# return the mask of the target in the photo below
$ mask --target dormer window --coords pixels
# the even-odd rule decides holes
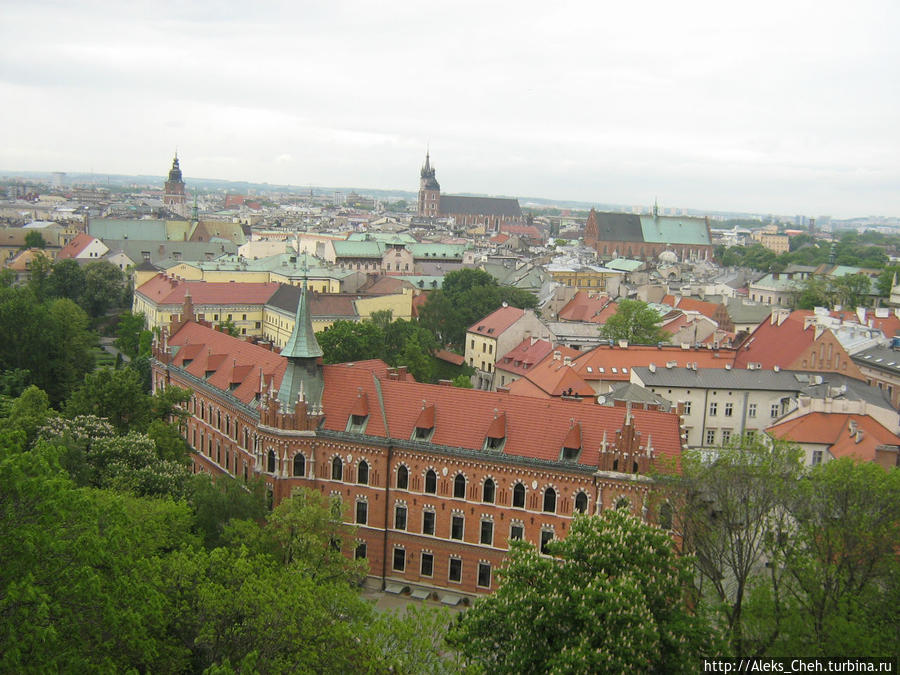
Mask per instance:
[[[497,452],[502,450],[506,441],[506,414],[495,411],[495,416],[488,429],[486,435],[483,448],[486,451],[490,451]]]
[[[567,433],[566,438],[564,439],[560,455],[561,461],[567,461],[576,462],[580,455],[582,444],[582,438],[580,422],[576,422],[573,417],[570,423],[570,428]]]
[[[355,402],[348,419],[346,430],[348,432],[361,434],[364,433],[368,421],[369,415],[368,399],[366,393],[360,388],[356,402]]]
[[[347,432],[363,434],[368,420],[368,415],[351,415],[348,421],[346,430]]]
[[[435,421],[435,408],[434,404],[428,404],[423,401],[423,406],[415,425],[412,434],[412,440],[426,442],[430,441],[434,433]]]

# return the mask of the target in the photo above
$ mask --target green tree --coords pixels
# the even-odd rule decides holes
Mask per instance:
[[[131,359],[141,356],[150,356],[149,346],[151,342],[143,336],[151,337],[151,332],[145,329],[145,317],[143,313],[134,313],[128,311],[121,313],[116,329],[116,339],[114,344],[120,351]]]
[[[228,476],[221,476],[214,480],[207,474],[199,473],[192,480],[190,500],[194,513],[194,528],[206,546],[211,549],[226,544],[226,528],[233,521],[262,521],[267,512],[265,483],[260,480],[253,480],[246,484]],[[253,522],[253,533],[260,528]]]
[[[218,326],[221,331],[233,337],[240,337],[240,331],[237,327],[234,322],[231,318],[228,318],[221,322],[220,322]]]
[[[91,317],[98,317],[103,315],[111,308],[118,307],[122,305],[125,289],[125,279],[121,270],[113,264],[107,261],[95,261],[87,264],[84,269],[85,273],[85,283],[84,290],[79,303]]]
[[[72,259],[57,260],[53,265],[48,279],[47,292],[50,297],[65,298],[78,302],[84,294],[85,288],[85,272],[81,265]]]
[[[151,397],[143,391],[139,374],[131,369],[116,370],[109,368],[101,368],[85,376],[83,384],[74,391],[65,406],[65,412],[70,417],[81,415],[92,415],[107,419],[118,431],[125,432],[131,429],[141,431],[145,430],[153,417]]]
[[[843,309],[853,309],[860,305],[864,304],[872,286],[872,281],[867,275],[860,273],[855,274],[846,275],[835,278],[831,281],[835,296],[838,303],[840,303]]]
[[[316,334],[317,339],[323,351],[325,363],[340,363],[378,358],[383,358],[384,332],[373,322],[361,322],[337,321],[325,330]]]
[[[474,607],[462,615],[450,635],[450,644],[486,671],[494,673],[599,672],[695,672],[698,657],[717,653],[717,641],[709,625],[690,610],[685,600],[692,579],[690,559],[678,556],[667,533],[613,508],[598,516],[576,516],[566,538],[548,544],[549,557],[543,556],[530,544],[514,540],[496,592],[477,601]]]
[[[895,274],[899,280],[900,278],[900,266],[896,265],[892,265],[884,268],[876,281],[878,293],[881,297],[889,297],[894,283]]]
[[[786,505],[792,519],[789,535],[777,540],[777,562],[786,569],[794,620],[783,636],[777,653],[785,655],[826,656],[837,657],[852,653],[899,657],[900,653],[896,633],[899,618],[897,601],[900,597],[900,560],[896,554],[900,541],[900,469],[886,471],[873,463],[861,463],[845,458],[818,465],[788,493]]]
[[[38,301],[43,301],[50,298],[49,289],[49,282],[52,271],[53,264],[49,257],[43,254],[38,254],[33,257],[30,264],[28,286]]]
[[[668,335],[656,325],[660,318],[657,312],[641,301],[625,299],[619,302],[616,313],[607,320],[600,330],[601,336],[615,341],[624,339],[633,344],[653,344],[668,341]]]
[[[68,396],[71,390],[94,365],[91,349],[97,338],[88,330],[88,318],[80,308],[69,300],[61,299],[38,302],[27,288],[0,288],[0,371],[19,370],[28,372],[27,380],[47,393],[52,405],[57,405]]]
[[[828,282],[824,277],[817,275],[812,275],[803,281],[797,301],[797,307],[800,309],[812,309],[815,307],[833,307],[832,293]]]
[[[453,386],[461,388],[473,388],[473,385],[471,381],[471,377],[464,374],[462,374],[453,379]]]
[[[685,548],[694,555],[701,596],[706,604],[719,612],[733,654],[740,657],[764,655],[780,634],[783,619],[784,569],[766,564],[773,557],[776,540],[788,532],[788,518],[784,505],[789,491],[794,488],[800,475],[799,451],[794,447],[777,441],[770,447],[758,440],[742,439],[716,451],[713,457],[701,452],[689,453],[682,461],[683,473],[679,480],[683,496],[680,518]],[[762,621],[753,622],[755,608],[748,609],[748,603],[761,598],[766,600],[768,609]]]
[[[24,248],[29,249],[33,248],[42,249],[46,249],[47,243],[40,232],[36,230],[29,230],[26,234],[24,241]]]
[[[30,446],[37,436],[38,431],[54,414],[50,406],[49,399],[44,391],[33,385],[23,391],[21,395],[9,402],[4,419],[0,420],[0,429],[18,430],[24,433],[26,445]]]

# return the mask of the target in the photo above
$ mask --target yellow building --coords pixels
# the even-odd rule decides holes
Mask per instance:
[[[211,283],[199,281],[183,281],[162,274],[158,274],[135,290],[132,311],[144,313],[146,327],[151,330],[167,325],[180,316],[186,295],[190,294],[197,318],[215,325],[231,321],[241,336],[262,336],[264,305],[278,289],[278,284],[220,283]]]
[[[766,232],[757,230],[751,233],[751,239],[759,243],[766,248],[778,254],[789,252],[789,235]]]
[[[607,291],[611,279],[617,279],[623,275],[622,271],[592,266],[580,265],[576,266],[550,264],[546,268],[553,281],[568,287],[589,291]]]

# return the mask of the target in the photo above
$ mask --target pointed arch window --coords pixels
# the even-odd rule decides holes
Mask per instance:
[[[434,470],[430,469],[425,473],[425,492],[429,494],[436,494],[437,480],[436,474]]]
[[[397,473],[397,479],[396,488],[405,490],[408,489],[408,483],[409,477],[408,470],[406,466],[402,464],[398,466]]]
[[[494,503],[495,499],[495,485],[494,481],[490,477],[484,481],[483,490],[482,501],[486,503]]]
[[[305,476],[305,457],[302,453],[298,453],[294,456],[293,463],[293,476],[300,477]]]
[[[267,472],[272,473],[276,472],[276,457],[275,453],[273,449],[269,449],[267,457]]]
[[[662,529],[671,530],[673,522],[673,508],[669,502],[665,502],[660,506],[659,513],[659,524]]]
[[[513,494],[512,505],[516,508],[525,508],[526,498],[526,489],[523,483],[517,483],[513,489]]]
[[[464,475],[460,473],[455,477],[454,482],[454,492],[453,494],[454,498],[459,498],[464,499],[466,490],[466,480]]]
[[[332,480],[339,480],[339,481],[343,479],[343,464],[341,458],[337,456],[333,458],[331,465],[331,476]]]
[[[361,460],[358,466],[357,475],[357,482],[360,484],[367,485],[369,482],[369,465],[365,460]]]
[[[575,497],[574,506],[576,511],[583,514],[587,512],[588,502],[587,494],[583,491],[579,491]]]
[[[556,493],[555,488],[549,487],[544,491],[543,507],[543,511],[549,513],[556,513]]]

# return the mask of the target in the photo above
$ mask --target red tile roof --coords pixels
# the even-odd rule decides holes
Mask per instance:
[[[471,326],[468,331],[484,336],[496,338],[517,321],[524,316],[525,311],[516,307],[506,306],[496,310]]]
[[[434,357],[457,366],[462,366],[465,362],[464,356],[443,349],[439,349],[434,353]]]
[[[560,321],[573,321],[603,323],[617,311],[618,305],[606,295],[595,296],[585,291],[578,291],[575,295],[557,314]]]
[[[75,258],[97,238],[85,233],[80,233],[70,241],[57,255],[57,259],[64,259]]]
[[[194,305],[209,304],[265,304],[278,289],[280,284],[274,283],[230,282],[222,283],[214,282],[177,280],[162,274],[158,274],[140,286],[135,292],[142,295],[156,304],[183,304],[186,290],[189,290]]]
[[[523,395],[545,397],[543,396],[559,397],[566,395],[578,395],[592,399],[595,393],[592,387],[579,376],[571,364],[580,353],[576,350],[563,346],[559,346],[554,349],[552,357],[546,358],[534,367],[523,373],[520,378],[509,385],[510,393]]]
[[[271,385],[276,391],[285,371],[286,359],[269,350],[193,322],[188,322],[167,340],[169,347],[179,347],[171,364],[185,369],[188,373],[205,380],[210,385],[224,391],[229,391],[242,402],[249,403]]]
[[[525,338],[521,343],[506,353],[496,364],[496,368],[519,375],[523,375],[536,365],[545,359],[553,350],[553,345],[547,340],[532,338]]]
[[[717,303],[703,301],[698,299],[686,297],[676,296],[669,294],[662,299],[661,304],[665,304],[684,311],[695,311],[700,313],[709,318],[713,318],[713,314],[719,306]]]
[[[852,457],[864,461],[873,461],[875,457],[875,449],[882,445],[900,445],[900,437],[890,431],[873,418],[867,415],[814,412],[768,427],[767,432],[778,438],[800,443],[829,445],[829,451],[835,458]],[[856,431],[851,434],[851,428]]]
[[[762,369],[771,369],[775,366],[784,367],[790,366],[806,348],[816,340],[816,326],[811,323],[808,327],[804,326],[806,317],[813,316],[813,312],[804,310],[795,310],[778,325],[777,320],[777,313],[773,313],[769,318],[758,325],[738,349],[734,362],[735,368],[745,368],[748,363],[760,363]]]
[[[690,363],[697,363],[697,368],[723,368],[726,363],[731,363],[735,354],[735,350],[722,348],[718,349],[683,349],[677,346],[663,345],[658,347],[642,345],[633,345],[623,348],[613,345],[601,345],[581,355],[575,360],[574,367],[579,376],[587,382],[598,381],[630,381],[630,369],[640,366],[647,366],[652,363],[658,366],[664,366],[669,362],[674,362],[676,367],[683,367]]]
[[[585,402],[556,399],[538,399],[501,393],[381,379],[381,397],[377,391],[372,373],[358,368],[348,369],[337,366],[325,366],[325,391],[323,401],[326,414],[324,425],[328,430],[343,431],[360,389],[367,394],[371,409],[365,433],[374,436],[410,439],[423,409],[434,404],[434,432],[431,443],[480,451],[496,418],[505,415],[506,442],[500,454],[557,461],[573,423],[580,423],[582,435],[582,450],[579,463],[597,466],[605,431],[606,442],[612,443],[625,420],[626,408],[598,406],[589,399]],[[677,458],[680,454],[680,422],[677,414],[635,409],[632,414],[637,431],[642,434],[642,442],[650,441],[658,456]],[[383,409],[389,430],[388,434],[381,414],[377,414],[375,401],[383,402]]]
[[[499,454],[558,462],[564,443],[573,441],[573,425],[580,427],[582,451],[578,463],[597,466],[602,442],[613,443],[625,420],[626,408],[597,406],[590,397],[582,401],[533,398],[500,393],[418,383],[408,376],[393,377],[387,365],[379,359],[359,362],[324,366],[323,428],[333,431],[345,431],[350,414],[368,412],[365,435],[384,438],[412,439],[417,423],[433,423],[432,444],[482,451],[488,433],[497,433],[502,421],[505,443]],[[249,404],[260,391],[279,388],[287,360],[268,350],[189,321],[167,343],[178,348],[172,363],[213,386],[231,394]],[[633,421],[643,443],[651,442],[657,457],[679,458],[681,449],[679,416],[652,410],[633,410]]]

